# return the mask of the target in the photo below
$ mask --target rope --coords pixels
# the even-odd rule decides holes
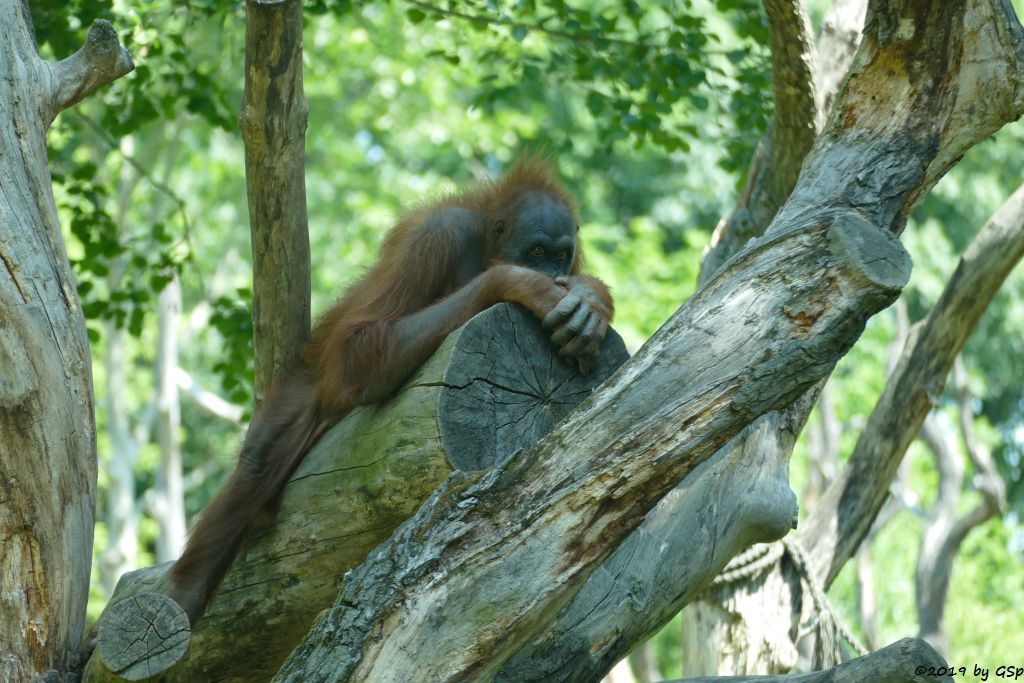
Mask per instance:
[[[844,623],[832,606],[823,588],[811,569],[805,553],[795,536],[787,536],[779,542],[755,545],[733,558],[712,582],[709,588],[720,588],[727,585],[749,580],[766,572],[778,562],[784,554],[788,554],[801,579],[802,584],[807,586],[818,615],[818,636],[816,640],[813,661],[815,669],[820,670],[832,667],[841,662],[840,638],[845,639],[860,656],[868,655],[868,650]]]
[[[754,578],[768,570],[782,557],[785,548],[779,543],[771,543],[769,544],[756,544],[733,558],[712,582],[710,586],[716,588]]]
[[[795,536],[788,536],[782,539],[782,544],[791,558],[802,580],[809,588],[819,619],[818,637],[815,645],[814,656],[814,665],[816,669],[831,668],[842,661],[839,645],[839,637],[845,639],[861,657],[868,654],[867,648],[860,642],[835,611],[816,576],[810,567],[805,553]]]

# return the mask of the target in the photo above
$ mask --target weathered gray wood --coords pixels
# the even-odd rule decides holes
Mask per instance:
[[[951,670],[944,660],[924,640],[907,638],[896,642],[868,655],[845,662],[831,669],[792,675],[762,676],[717,676],[680,679],[668,683],[893,683],[929,683],[938,681],[953,682],[953,674],[962,678],[966,673]]]
[[[344,572],[355,566],[402,521],[409,517],[456,466],[490,466],[546,434],[559,418],[582,401],[628,357],[621,339],[613,330],[604,341],[595,372],[584,378],[560,357],[533,315],[515,305],[501,304],[482,313],[451,335],[394,399],[386,404],[358,409],[330,431],[302,463],[287,486],[280,512],[272,527],[261,532],[232,568],[203,618],[194,627],[189,658],[166,672],[160,680],[175,681],[215,680],[244,681],[268,679],[307,631],[315,615],[336,598]],[[111,607],[140,592],[165,590],[167,563],[123,576],[111,600]],[[85,681],[117,680],[99,666],[95,655],[86,670]],[[457,437],[468,424],[491,439]],[[101,631],[98,652],[102,654],[115,645],[105,642]],[[139,664],[161,670],[143,654]],[[167,664],[159,645],[154,645],[153,654]]]
[[[112,605],[100,626],[99,637],[104,644],[100,655],[105,666],[125,680],[141,680],[149,678],[180,660],[188,649],[190,630],[188,618],[183,609],[172,600],[160,593],[144,592]]]
[[[825,21],[823,40],[834,41],[845,33],[849,46],[853,26],[865,25],[866,35],[827,129],[813,149],[802,172],[800,190],[785,210],[796,210],[838,195],[848,195],[852,204],[879,212],[875,222],[889,220],[893,232],[901,232],[910,210],[965,149],[1022,112],[1022,55],[1024,51],[1020,25],[1009,3],[1000,1],[938,3],[927,15],[920,13],[924,3],[902,2],[873,3],[865,24],[863,1],[836,1],[832,19]],[[786,670],[795,660],[795,647],[785,647],[777,635],[797,628],[790,623],[800,619],[800,585],[792,574],[768,580],[784,594],[775,599],[756,595],[741,584],[733,592],[717,591],[716,596],[730,605],[732,615],[704,601],[690,609],[701,609],[701,615],[687,615],[687,633],[705,629],[694,638],[705,645],[705,660],[717,658],[724,650],[716,645],[717,634],[727,633],[745,644],[746,651],[719,657],[718,665],[703,670],[686,654],[687,671],[748,671],[731,668],[733,662],[756,663],[757,671]],[[843,525],[833,515],[800,534],[802,544],[822,559],[836,545],[813,534],[824,529],[830,538]],[[850,482],[862,495],[885,495],[890,479],[875,478],[887,471],[875,457],[861,474],[871,473],[873,479]],[[819,50],[823,63],[822,81],[834,77],[843,64],[832,59],[837,52],[834,46]],[[737,612],[749,613],[762,604],[775,605],[773,616],[760,612],[744,633]],[[801,423],[806,417],[791,407],[785,413],[761,418],[781,424]],[[850,555],[843,553],[819,561],[840,567]],[[858,518],[857,523],[871,526],[872,518]],[[765,628],[764,623],[774,619],[775,627]],[[841,518],[850,524],[846,511]]]
[[[776,540],[796,524],[797,502],[788,482],[788,455],[799,428],[777,430],[774,424],[759,420],[757,428],[744,430],[741,447],[720,449],[664,497],[636,531],[596,570],[552,625],[504,665],[495,680],[506,683],[562,681],[588,681],[612,668],[633,643],[643,642],[700,592],[735,555],[754,543]]]
[[[867,318],[893,300],[909,275],[910,261],[896,239],[852,214],[817,212],[757,243],[729,263],[729,277],[716,277],[676,313],[634,358],[541,443],[481,476],[453,475],[409,521],[349,575],[335,605],[323,615],[274,680],[292,681],[378,680],[385,681],[486,679],[551,620],[589,576],[666,492],[760,413],[790,403],[827,372],[858,337]]]
[[[485,323],[467,326],[452,354],[445,381],[448,386],[439,393],[438,421],[443,446],[456,468],[462,470],[482,469],[504,460],[518,450],[534,445],[586,397],[628,357],[621,339],[614,332],[601,347],[596,370],[590,378],[581,377],[574,366],[549,353],[538,358],[538,350],[549,346],[548,336],[541,327],[523,319],[522,309],[505,305]]]
[[[8,0],[0,1],[0,540],[0,677],[14,681],[60,679],[76,666],[88,595],[96,494],[96,449],[90,353],[80,304],[53,200],[46,148],[46,131],[59,111],[132,69],[132,63],[109,23],[101,21],[91,27],[85,45],[74,55],[56,64],[41,60],[37,52],[26,3]]]
[[[246,179],[253,258],[253,300],[255,403],[258,408],[264,392],[271,387],[279,374],[295,362],[309,334],[311,318],[310,299],[311,284],[309,243],[304,175],[304,146],[307,123],[307,104],[303,89],[302,38],[302,0],[246,0],[245,92],[238,117],[245,148]]]

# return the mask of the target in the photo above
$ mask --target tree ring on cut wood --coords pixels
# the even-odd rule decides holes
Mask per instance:
[[[561,357],[537,318],[525,309],[511,304],[501,304],[481,313],[463,328],[453,348],[438,401],[438,420],[443,445],[453,466],[461,470],[475,470],[487,468],[506,459],[517,451],[535,444],[625,362],[629,355],[620,336],[610,328],[601,344],[595,368],[586,376],[581,375],[573,360]]]
[[[182,659],[189,645],[191,631],[187,616],[182,608],[170,598],[160,593],[144,592],[110,606],[106,609],[99,629],[100,655],[106,667],[123,678],[130,681],[141,680],[157,675]]]

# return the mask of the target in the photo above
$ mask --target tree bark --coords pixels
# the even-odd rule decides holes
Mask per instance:
[[[239,116],[244,143],[253,261],[253,316],[255,355],[255,402],[257,407],[279,373],[295,362],[310,332],[310,257],[304,177],[304,139],[307,122],[307,105],[303,90],[302,63],[302,0],[246,0],[246,42],[245,93]]]
[[[585,379],[559,357],[537,321],[522,309],[505,304],[485,311],[451,336],[390,403],[358,409],[327,434],[302,463],[285,490],[281,509],[273,526],[260,532],[226,577],[209,608],[192,632],[189,658],[163,675],[165,681],[223,680],[244,681],[269,679],[306,632],[318,611],[332,604],[345,571],[355,566],[419,506],[453,469],[485,468],[536,442],[626,360],[625,347],[613,330],[603,344],[597,370]],[[133,614],[157,614],[169,608],[154,592],[165,587],[166,564],[131,573],[122,579],[107,609],[129,604]],[[119,645],[141,640],[142,634],[129,628],[100,631],[100,644],[85,673],[85,681],[117,679],[98,664],[128,649]],[[116,666],[123,675],[138,670],[155,672],[176,662],[161,659],[169,645],[164,639]]]
[[[889,494],[890,485],[906,451],[941,391],[950,367],[1009,271],[1024,254],[1024,188],[1020,189],[1004,204],[969,246],[934,309],[911,329],[905,348],[843,471],[828,489],[797,535],[797,542],[805,549],[810,570],[826,590],[871,530]],[[791,567],[778,565],[770,571],[783,577],[771,583],[778,588],[774,599],[780,624],[775,630],[797,632],[801,604],[808,600]],[[784,665],[786,659],[774,664],[776,650],[765,648],[765,666]],[[783,625],[781,615],[795,615],[788,624]]]
[[[795,186],[801,165],[817,134],[821,119],[815,104],[814,53],[809,22],[801,0],[764,0],[770,30],[775,114],[767,133],[758,145],[748,170],[746,184],[732,213],[717,225],[703,259],[698,285],[702,287],[727,260],[738,252],[750,239],[761,235]]]
[[[5,679],[28,680],[67,673],[77,662],[89,585],[96,490],[96,449],[91,364],[81,307],[60,232],[48,169],[45,134],[57,113],[99,87],[130,71],[133,63],[108,22],[94,23],[84,46],[74,55],[56,64],[40,60],[24,3],[0,1],[0,126],[0,384],[0,538],[4,538],[0,564],[0,644]]]

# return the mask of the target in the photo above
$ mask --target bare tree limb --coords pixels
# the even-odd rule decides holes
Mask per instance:
[[[48,64],[50,77],[48,118],[44,124],[49,125],[59,112],[72,106],[96,90],[133,70],[134,64],[128,50],[121,46],[118,37],[111,24],[105,20],[96,20],[89,31],[85,44],[74,54],[56,63]]]
[[[174,369],[174,378],[178,388],[184,392],[204,411],[239,428],[243,427],[242,418],[244,412],[243,408],[224,399],[218,395],[203,388],[191,374],[179,366]]]
[[[919,623],[919,637],[926,639],[941,654],[948,656],[949,645],[944,623],[944,614],[951,576],[957,553],[970,531],[999,513],[1005,503],[1005,486],[985,448],[973,438],[974,415],[962,360],[958,355],[954,371],[960,407],[960,434],[971,455],[971,459],[979,469],[977,478],[983,501],[958,518],[958,511],[964,480],[964,467],[955,436],[950,428],[943,428],[934,414],[929,415],[922,426],[920,437],[934,455],[939,473],[938,493],[922,538],[915,576],[916,601]]]
[[[958,396],[960,433],[969,457],[977,471],[972,483],[983,497],[982,508],[994,515],[1004,511],[1006,504],[1006,488],[990,452],[976,437],[974,431],[975,412],[973,406],[973,398],[968,387],[966,370],[963,363],[962,357],[958,356],[954,369],[954,380]]]
[[[820,124],[814,96],[813,50],[809,22],[802,0],[765,0],[771,39],[775,115],[765,136],[757,147],[749,168],[745,187],[731,215],[720,222],[713,233],[709,249],[703,257],[699,285],[703,285],[725,261],[740,250],[749,239],[761,235],[794,186],[804,157],[813,143]]]

